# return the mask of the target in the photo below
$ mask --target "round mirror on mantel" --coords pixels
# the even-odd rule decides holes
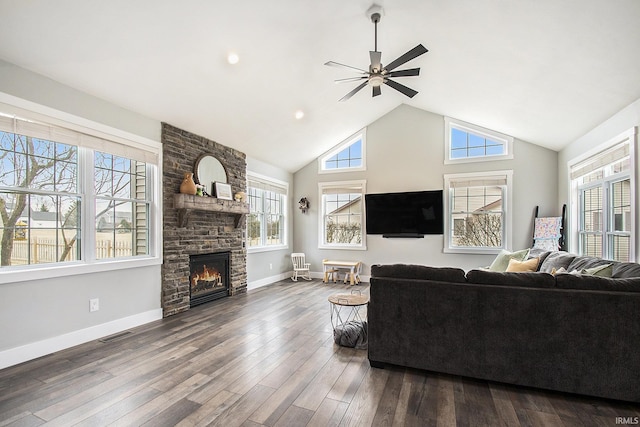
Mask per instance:
[[[210,154],[203,154],[196,159],[195,170],[195,176],[198,183],[205,186],[205,190],[209,195],[213,195],[214,193],[212,186],[214,181],[215,182],[227,183],[227,174],[225,168],[217,158]]]

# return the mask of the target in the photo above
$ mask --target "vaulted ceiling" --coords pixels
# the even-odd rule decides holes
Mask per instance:
[[[412,100],[384,85],[381,96],[371,98],[371,88],[365,88],[347,102],[337,103],[356,83],[335,84],[332,80],[356,75],[348,71],[322,65],[330,60],[366,69],[374,42],[374,27],[366,13],[373,2],[368,0],[274,0],[270,1],[150,0],[112,0],[103,2],[80,0],[0,0],[0,58],[151,118],[164,121],[242,151],[255,158],[294,172],[333,146],[402,103],[484,126],[558,151],[640,97],[640,1],[631,0],[378,0],[385,12],[378,27],[378,47],[386,64],[421,42],[430,51],[400,68],[422,67],[420,76],[396,79],[420,92]],[[230,51],[239,54],[239,62],[233,66],[226,61]],[[297,109],[306,113],[302,119],[293,118]]]

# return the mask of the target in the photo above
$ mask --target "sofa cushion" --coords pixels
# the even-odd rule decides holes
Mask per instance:
[[[525,261],[520,261],[513,259],[510,260],[506,272],[536,272],[539,264],[539,258],[531,258]]]
[[[572,254],[562,251],[553,252],[548,255],[542,264],[539,269],[540,272],[548,273],[552,273],[553,269],[558,270],[563,267],[568,270],[570,263],[576,258],[576,254]]]
[[[435,267],[407,264],[394,264],[390,265],[372,265],[371,272],[372,277],[385,277],[407,279],[418,279],[457,283],[466,283],[465,271],[459,268],[447,267]]]
[[[581,270],[581,273],[587,275],[603,277],[612,277],[613,267],[613,263],[610,263],[597,266],[584,269]]]
[[[579,271],[590,269],[597,267],[611,265],[613,261],[591,256],[576,256],[567,267],[568,271],[578,270]]]
[[[564,289],[594,290],[615,291],[640,292],[640,278],[621,278],[619,279],[595,276],[566,274],[560,274],[555,276],[557,288]]]
[[[539,270],[542,264],[549,254],[553,253],[551,252],[543,249],[537,248],[531,248],[528,255],[528,259],[535,258],[539,258],[538,270]]]
[[[505,250],[501,250],[492,263],[489,267],[489,270],[493,271],[504,272],[507,268],[510,260],[513,259],[520,261],[523,261],[527,256],[529,252],[529,249],[526,249],[514,252],[510,252]]]
[[[493,285],[512,286],[543,288],[553,288],[555,285],[555,278],[551,274],[536,272],[497,272],[478,269],[474,269],[467,272],[467,282],[473,284]]]
[[[640,277],[640,264],[628,262],[622,263],[624,262],[618,262],[613,264],[613,271],[612,278],[627,278]]]

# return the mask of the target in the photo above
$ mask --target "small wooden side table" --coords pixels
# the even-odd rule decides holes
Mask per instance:
[[[353,291],[349,294],[343,293],[330,295],[327,300],[330,302],[331,318],[331,324],[335,333],[337,326],[341,326],[351,321],[357,321],[364,324],[364,320],[360,313],[360,309],[369,302],[369,297],[366,295],[362,295],[361,291]],[[342,308],[347,311],[346,315],[343,319]]]

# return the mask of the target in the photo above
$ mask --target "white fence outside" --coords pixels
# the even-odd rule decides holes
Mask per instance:
[[[13,249],[11,260],[11,265],[25,265],[29,263],[29,254],[31,254],[30,264],[58,262],[61,261],[57,257],[61,255],[65,249],[64,243],[56,243],[55,239],[45,238],[32,238],[31,241],[25,240],[14,240]],[[103,259],[117,257],[132,256],[132,241],[114,241],[105,239],[96,241],[96,259]],[[73,247],[64,259],[64,261],[73,261],[77,259],[77,242],[75,242]]]

